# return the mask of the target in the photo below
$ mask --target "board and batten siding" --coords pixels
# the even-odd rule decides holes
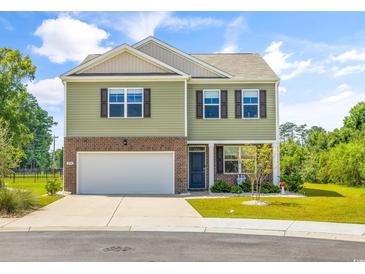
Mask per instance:
[[[219,140],[231,140],[250,141],[255,140],[270,141],[276,139],[276,120],[275,97],[275,84],[249,84],[244,83],[240,84],[188,84],[188,141]],[[239,90],[242,89],[259,89],[267,91],[267,118],[257,119],[241,119],[235,118],[235,90]],[[205,89],[216,89],[227,90],[228,99],[227,103],[228,111],[228,118],[224,119],[196,119],[196,90],[203,90]]]
[[[149,42],[138,47],[138,50],[143,52],[159,60],[186,73],[195,77],[217,77],[217,74],[205,68],[201,65],[190,60],[160,45],[155,42]]]
[[[66,124],[68,137],[113,137],[118,136],[122,137],[135,136],[184,136],[185,125],[184,106],[184,81],[167,81],[163,82],[91,82],[87,83],[81,82],[67,82],[67,119]],[[124,87],[151,88],[151,118],[104,118],[100,117],[100,88],[111,88],[113,87]]]

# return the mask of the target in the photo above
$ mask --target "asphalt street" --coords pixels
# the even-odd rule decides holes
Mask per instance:
[[[70,232],[0,232],[0,261],[148,261],[278,261],[365,261],[365,243],[355,242],[283,237],[206,233],[142,232]]]

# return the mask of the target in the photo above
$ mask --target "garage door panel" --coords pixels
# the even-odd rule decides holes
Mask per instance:
[[[79,153],[78,168],[78,193],[83,194],[170,194],[174,193],[174,180],[173,176],[174,170],[174,166],[173,153],[159,153],[143,152],[141,153]]]

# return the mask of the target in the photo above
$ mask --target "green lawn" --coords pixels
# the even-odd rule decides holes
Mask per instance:
[[[240,204],[243,201],[251,200],[251,197],[214,198],[208,199],[190,199],[186,200],[204,217],[239,218],[277,219],[290,220],[324,221],[331,222],[357,223],[361,223],[365,224],[365,188],[348,187],[330,184],[318,184],[306,183],[303,192],[308,196],[304,198],[270,198],[266,197],[261,199],[272,203],[267,206],[249,206]]]
[[[6,188],[7,187],[15,189],[29,190],[32,191],[37,198],[40,206],[41,207],[45,206],[63,197],[64,196],[49,196],[44,194],[46,194],[45,185],[48,179],[44,178],[34,180],[34,178],[27,177],[23,178],[19,177],[20,178],[16,178],[15,183],[12,178],[11,180],[10,178],[5,179]]]

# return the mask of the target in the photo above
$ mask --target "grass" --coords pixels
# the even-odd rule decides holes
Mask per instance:
[[[241,202],[251,200],[251,197],[213,198],[211,199],[188,199],[187,201],[204,217],[237,218],[277,219],[282,220],[296,220],[317,221],[332,222],[355,223],[365,224],[365,188],[349,187],[339,185],[306,183],[302,192],[308,197],[302,198],[297,198],[265,197],[261,199],[272,203],[267,206],[252,206],[242,205]]]
[[[45,185],[48,179],[44,178],[40,178],[36,180],[33,179],[35,178],[27,177],[27,176],[24,178],[20,177],[16,179],[14,183],[12,178],[7,178],[5,179],[5,183],[6,187],[15,189],[28,190],[29,190],[37,197],[40,208],[41,207],[45,206],[63,197],[64,196],[50,196],[46,195],[47,193],[45,189]]]

